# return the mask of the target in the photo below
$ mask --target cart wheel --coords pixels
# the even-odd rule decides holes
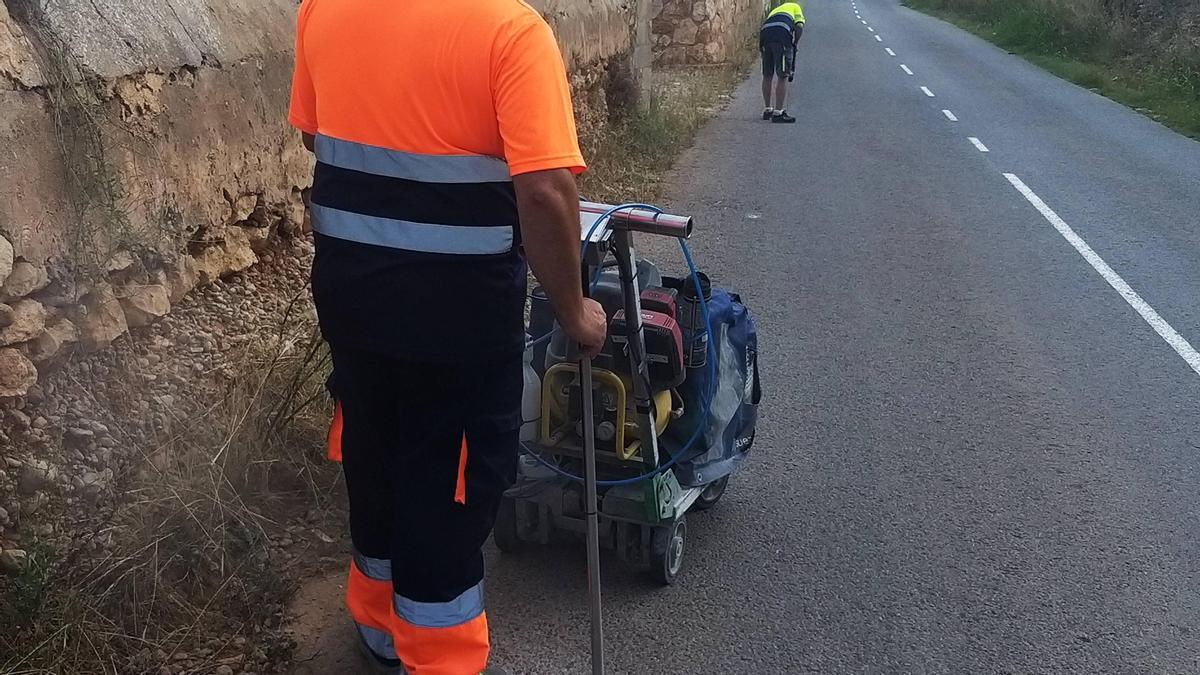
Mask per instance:
[[[682,567],[687,531],[685,516],[680,516],[673,524],[653,529],[651,544],[651,575],[655,580],[664,585],[670,585],[674,583]]]
[[[708,484],[701,493],[694,503],[692,508],[699,511],[707,510],[712,508],[721,500],[727,489],[730,477],[727,475],[719,479]]]
[[[515,499],[508,497],[502,497],[493,532],[493,538],[500,551],[504,553],[514,553],[522,549],[524,544],[519,534]]]

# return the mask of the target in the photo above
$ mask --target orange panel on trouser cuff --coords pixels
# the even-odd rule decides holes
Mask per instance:
[[[461,446],[454,500],[460,504],[466,504],[466,484],[465,473],[467,461],[467,455],[468,451],[466,437],[464,433]]]
[[[475,675],[482,672],[486,666],[489,654],[488,626],[485,613],[459,626],[439,628],[426,628],[413,625],[393,615],[391,619],[393,641],[397,652],[409,675]]]
[[[390,632],[393,619],[393,588],[391,580],[372,579],[365,575],[353,561],[350,566],[347,585],[346,598],[347,607],[352,618],[358,624],[381,631]]]
[[[335,405],[332,423],[329,431],[327,444],[328,446],[328,459],[335,462],[342,462],[342,444],[343,422],[342,410],[340,402],[335,401]]]

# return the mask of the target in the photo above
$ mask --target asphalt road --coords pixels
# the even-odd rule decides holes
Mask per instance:
[[[925,672],[1200,672],[1200,376],[1004,175],[1015,174],[1187,344],[1200,346],[1200,146],[1121,106],[1056,78],[967,34],[886,0],[815,0],[808,5],[790,127],[761,122],[757,78],[746,82],[727,111],[704,131],[675,174],[671,206],[698,218],[694,252],[716,280],[744,294],[760,322],[766,392],[755,455],[716,511],[693,516],[684,579],[662,590],[613,559],[604,574],[610,671],[628,673]],[[498,662],[520,673],[586,672],[588,647],[582,547],[563,547],[492,560],[488,590]]]
[[[1200,342],[1200,146],[1106,99],[1075,87],[946,24],[880,0],[812,0],[790,110],[801,122],[791,127],[761,122],[757,76],[743,85],[730,107],[700,135],[674,175],[671,207],[698,218],[693,252],[717,283],[741,291],[759,320],[765,394],[754,456],[715,511],[692,516],[684,576],[674,588],[656,588],[642,573],[608,557],[603,575],[610,673],[915,673],[1200,672],[1200,358],[1188,350]],[[488,592],[496,661],[516,673],[587,673],[588,638],[583,547],[564,545],[510,557],[491,552]],[[1051,221],[1077,234],[1091,263]],[[1044,215],[1017,186],[1042,200]]]

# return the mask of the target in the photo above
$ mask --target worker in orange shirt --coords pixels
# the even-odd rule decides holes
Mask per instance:
[[[349,498],[353,554],[345,598],[365,653],[373,665],[415,675],[466,675],[485,671],[490,650],[483,604],[483,545],[491,531],[502,493],[515,478],[522,386],[527,261],[548,293],[562,327],[587,355],[597,353],[605,340],[605,316],[599,305],[581,295],[578,200],[574,176],[586,166],[578,148],[567,77],[555,39],[545,21],[521,0],[404,0],[304,0],[299,12],[290,120],[317,156],[310,204],[316,246],[311,285],[322,331],[332,351],[341,424],[340,445]]]

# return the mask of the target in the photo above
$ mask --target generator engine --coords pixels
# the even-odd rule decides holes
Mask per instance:
[[[628,350],[628,322],[618,297],[609,302],[604,292],[594,294],[609,316],[609,336],[601,353],[593,362],[594,412],[597,447],[602,460],[639,461],[641,435],[634,406],[632,375]],[[653,264],[638,260],[639,279],[655,281],[654,286],[643,286],[641,316],[655,416],[655,434],[662,435],[671,419],[683,413],[681,400],[675,390],[686,378],[682,331],[676,319],[676,290],[657,286],[661,278]],[[582,388],[575,347],[565,336],[556,336],[547,349],[540,374],[541,390],[540,443],[546,447],[573,450],[581,448],[583,435]],[[620,285],[614,270],[602,273],[597,289]],[[534,305],[530,323],[546,325],[546,318],[538,313],[550,311],[548,302],[540,306]]]

